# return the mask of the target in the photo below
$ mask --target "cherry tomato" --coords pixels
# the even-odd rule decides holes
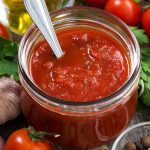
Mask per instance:
[[[146,9],[143,14],[142,19],[142,26],[146,33],[150,36],[150,7]]]
[[[24,128],[23,128],[21,129],[20,129],[12,133],[8,139],[5,146],[5,150],[52,150],[52,148],[50,144],[46,142],[42,141],[31,141],[33,140],[29,137],[28,132],[28,130]]]
[[[105,10],[110,12],[111,13],[115,15],[121,19],[127,24],[131,26],[134,26],[138,25],[141,20],[142,9],[140,4],[136,2],[134,1],[136,0],[109,0],[106,5],[105,8]]]
[[[2,36],[4,38],[9,39],[9,33],[7,29],[4,25],[0,23],[0,36]]]
[[[106,4],[108,0],[84,0],[88,5],[96,7],[104,7]]]

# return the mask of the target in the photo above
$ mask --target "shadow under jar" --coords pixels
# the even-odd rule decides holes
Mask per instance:
[[[61,37],[61,34],[67,35],[68,34],[72,34],[73,38],[78,39],[81,33],[82,42],[72,43],[72,45],[78,45],[78,47],[84,43],[82,43],[85,39],[86,46],[93,42],[92,39],[88,41],[88,35],[92,37],[96,36],[105,38],[105,43],[102,39],[101,46],[97,45],[98,48],[105,53],[104,58],[111,50],[111,46],[105,44],[108,42],[114,43],[118,46],[117,49],[122,49],[126,56],[125,57],[128,61],[128,66],[123,69],[127,69],[127,78],[115,91],[107,94],[107,95],[100,98],[92,99],[89,95],[94,93],[93,89],[94,85],[89,85],[89,88],[85,95],[83,93],[83,99],[78,98],[78,100],[70,100],[71,93],[69,99],[62,99],[51,95],[40,87],[35,80],[36,79],[42,80],[40,74],[45,71],[43,66],[42,71],[36,72],[36,77],[31,68],[32,64],[33,53],[41,46],[43,48],[39,43],[44,40],[41,34],[38,30],[35,25],[32,25],[22,39],[19,50],[19,73],[20,81],[24,90],[22,93],[22,100],[21,104],[23,113],[30,125],[34,126],[38,130],[46,131],[54,134],[56,136],[48,136],[47,138],[55,144],[65,149],[79,150],[97,147],[114,139],[120,132],[126,128],[132,117],[136,109],[137,99],[137,88],[140,70],[140,51],[139,46],[133,34],[127,26],[117,18],[114,17],[104,11],[93,8],[85,7],[76,7],[72,8],[66,8],[50,14],[59,40],[62,45],[73,39],[66,39]],[[109,88],[113,83],[106,83],[101,86],[102,90],[107,87]],[[121,56],[116,53],[116,56],[112,55],[113,60],[117,60]],[[113,74],[112,70],[108,70],[109,75]],[[82,91],[77,93],[72,91],[75,94],[80,95]],[[48,58],[56,59],[54,55]],[[121,74],[116,81],[123,77]],[[115,66],[112,62],[111,69]],[[70,51],[74,51],[71,45]],[[69,53],[66,51],[63,57]],[[101,63],[105,62],[107,60],[101,60]],[[75,58],[70,58],[75,60],[71,62],[76,62]],[[122,68],[115,68],[119,71]],[[108,68],[108,66],[106,66],[101,69]],[[82,75],[78,75],[82,80]],[[67,89],[62,89],[65,93]],[[76,31],[79,32],[76,37]],[[44,78],[48,78],[46,74]],[[103,81],[105,76],[102,76]],[[83,32],[87,34],[82,35]],[[40,52],[36,55],[39,56]],[[97,72],[93,73],[97,75]],[[68,64],[69,66],[69,59]]]

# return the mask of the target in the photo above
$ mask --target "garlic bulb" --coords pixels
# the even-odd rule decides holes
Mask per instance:
[[[13,80],[13,79],[6,77],[1,77],[0,80],[0,124],[4,124],[5,123],[9,120],[11,120],[17,117],[20,113],[20,101],[21,89],[20,85]]]

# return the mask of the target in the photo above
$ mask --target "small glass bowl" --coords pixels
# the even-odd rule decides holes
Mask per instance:
[[[115,141],[113,145],[111,150],[124,150],[124,148],[127,142],[131,142],[136,143],[140,142],[140,138],[144,136],[150,136],[150,121],[148,122],[143,122],[136,124],[132,126],[131,126],[122,132]]]

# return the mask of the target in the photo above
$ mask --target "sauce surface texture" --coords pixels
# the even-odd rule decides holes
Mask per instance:
[[[33,49],[31,55],[29,63],[29,67],[30,73],[34,82],[45,92],[51,96],[67,101],[83,102],[87,101],[91,101],[105,97],[110,95],[118,89],[124,84],[128,77],[130,69],[130,63],[128,57],[127,52],[121,45],[118,41],[109,35],[101,31],[90,28],[84,28],[73,28],[61,30],[57,34],[60,44],[64,52],[63,58],[58,59],[55,57],[51,49],[48,45],[45,40],[40,41]]]

